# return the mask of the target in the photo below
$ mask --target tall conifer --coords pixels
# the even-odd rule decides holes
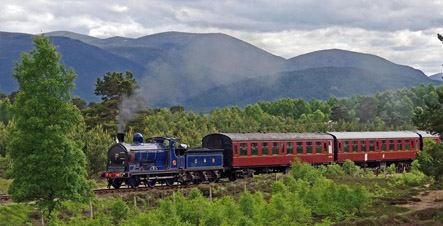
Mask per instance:
[[[61,56],[57,52],[57,47],[51,44],[50,40],[43,35],[34,38],[34,49],[27,53],[21,53],[21,63],[15,63],[14,74],[19,86],[19,92],[13,105],[13,115],[16,124],[12,134],[12,139],[8,146],[8,151],[13,159],[12,175],[14,179],[9,189],[9,193],[14,201],[21,202],[36,201],[41,208],[48,210],[48,215],[55,208],[60,201],[67,200],[73,200],[84,201],[88,195],[90,189],[86,179],[85,156],[81,149],[81,142],[74,140],[77,128],[82,122],[82,117],[79,111],[70,101],[76,75],[72,69],[66,69],[64,65],[59,63]]]

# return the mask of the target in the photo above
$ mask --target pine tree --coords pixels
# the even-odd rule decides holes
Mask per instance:
[[[8,146],[8,150],[13,160],[12,176],[14,180],[9,188],[9,192],[14,202],[23,202],[36,201],[37,205],[49,215],[52,211],[62,200],[69,200],[84,201],[90,193],[90,187],[86,179],[85,156],[81,149],[81,142],[74,139],[77,130],[82,121],[81,113],[70,101],[76,75],[72,69],[66,69],[64,65],[59,64],[61,57],[57,52],[57,47],[53,46],[48,38],[43,35],[34,38],[34,49],[27,53],[22,53],[21,57],[22,63],[15,63],[15,72],[13,76],[19,84],[19,92],[12,107],[15,124],[12,133],[12,139]]]

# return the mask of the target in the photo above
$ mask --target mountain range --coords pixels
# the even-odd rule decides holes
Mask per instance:
[[[204,34],[173,32],[160,33],[137,38],[115,37],[102,39],[65,31],[58,31],[44,34],[52,38],[62,56],[61,62],[74,69],[77,74],[75,94],[87,101],[100,101],[94,93],[96,79],[109,71],[132,72],[140,85],[142,94],[150,107],[158,107],[176,105],[184,105],[186,109],[205,110],[226,106],[251,104],[260,100],[269,101],[279,98],[315,98],[325,100],[332,96],[345,97],[357,94],[371,95],[378,91],[393,90],[431,83],[441,84],[441,81],[430,79],[421,71],[408,66],[399,65],[374,55],[335,49],[317,51],[287,59],[274,55],[248,43],[230,36],[218,33]],[[12,77],[14,61],[20,61],[20,52],[27,52],[33,48],[31,34],[0,32],[0,92],[9,93],[17,89],[17,85]]]

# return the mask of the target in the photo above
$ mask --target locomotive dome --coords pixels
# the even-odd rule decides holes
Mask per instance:
[[[141,133],[135,133],[133,136],[133,144],[141,144],[145,141],[143,141],[143,137]]]

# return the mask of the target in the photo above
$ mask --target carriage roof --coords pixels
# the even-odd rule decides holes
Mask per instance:
[[[220,133],[220,135],[223,135],[228,137],[233,141],[276,141],[297,140],[324,140],[333,139],[332,136],[326,133]]]
[[[418,134],[412,131],[376,131],[372,132],[330,132],[328,133],[334,136],[338,139],[381,139],[388,138],[386,139],[393,138],[419,138]]]

